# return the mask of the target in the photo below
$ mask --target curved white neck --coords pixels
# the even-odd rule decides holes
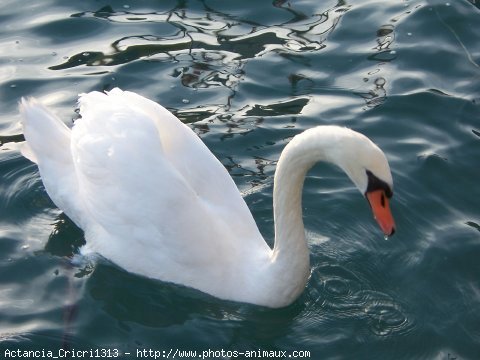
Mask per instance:
[[[298,147],[287,146],[281,156],[278,163],[275,175],[274,184],[273,199],[275,230],[275,242],[273,252],[273,256],[277,259],[283,256],[297,256],[297,253],[303,254],[308,251],[305,239],[302,211],[302,195],[303,185],[307,171],[315,164],[304,156],[310,152],[302,150]]]
[[[277,285],[282,287],[282,297],[295,298],[302,292],[310,274],[309,250],[307,245],[302,215],[302,195],[303,185],[307,171],[318,161],[333,161],[326,153],[329,143],[312,139],[312,135],[317,136],[307,131],[293,139],[285,148],[280,157],[275,174],[273,198],[275,229],[275,242],[272,254],[272,261],[274,266]]]
[[[348,129],[331,126],[323,126],[310,129],[294,137],[283,151],[278,162],[275,176],[273,197],[275,228],[275,243],[272,256],[273,273],[276,279],[278,295],[284,298],[295,298],[302,292],[310,274],[309,250],[306,241],[302,215],[302,195],[303,185],[307,171],[317,162],[323,161],[335,164],[342,168],[360,190],[357,172],[363,169],[350,160],[356,158],[355,153],[361,149],[358,145],[359,134]]]
[[[337,165],[343,170],[356,186],[361,193],[365,193],[368,185],[368,177],[365,169],[371,169],[391,183],[391,177],[387,162],[384,155],[379,148],[363,135],[349,129],[336,126],[321,126],[307,130],[294,137],[283,151],[278,162],[275,175],[273,200],[274,204],[275,236],[275,244],[271,256],[271,265],[269,273],[270,289],[274,295],[278,306],[287,305],[296,298],[303,290],[310,274],[309,252],[306,240],[302,216],[302,195],[303,185],[307,171],[317,162],[324,161]]]

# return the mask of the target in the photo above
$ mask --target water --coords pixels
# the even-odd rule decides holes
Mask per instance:
[[[275,355],[308,355],[313,359],[480,359],[480,230],[479,191],[480,125],[480,6],[477,0],[435,1],[162,1],[98,1],[66,2],[58,0],[19,2],[0,1],[0,142],[0,306],[0,356],[5,358],[6,350],[110,349],[127,359],[135,358],[137,350],[177,351],[218,351],[210,354],[234,358],[234,351],[287,351]],[[309,173],[304,190],[304,217],[311,250],[312,274],[306,290],[296,302],[285,309],[273,310],[218,300],[196,291],[131,275],[104,260],[92,265],[70,257],[84,243],[83,234],[51,202],[43,189],[36,167],[18,154],[18,143],[23,141],[16,104],[22,96],[36,96],[48,104],[66,121],[73,119],[77,93],[116,87],[138,92],[163,104],[194,129],[230,172],[244,195],[264,236],[273,242],[272,184],[276,161],[283,147],[296,134],[319,123],[345,125],[369,135],[388,155],[395,182],[395,194],[391,204],[398,227],[395,236],[384,242],[364,200],[339,170],[320,164]]]

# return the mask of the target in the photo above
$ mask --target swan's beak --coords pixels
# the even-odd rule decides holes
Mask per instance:
[[[390,236],[394,234],[395,230],[395,224],[389,205],[389,200],[386,195],[384,190],[379,189],[365,193],[373,212],[374,217],[385,235]]]

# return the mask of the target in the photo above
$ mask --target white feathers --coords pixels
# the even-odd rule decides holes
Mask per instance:
[[[309,263],[299,203],[303,177],[313,161],[324,160],[337,162],[341,166],[349,162],[344,157],[359,150],[370,151],[372,146],[370,140],[343,144],[349,151],[339,152],[332,137],[340,141],[359,134],[335,127],[319,128],[293,140],[278,166],[288,170],[276,184],[274,203],[282,205],[275,209],[275,219],[283,222],[277,229],[275,250],[270,249],[262,237],[251,214],[229,174],[192,130],[159,104],[133,93],[115,89],[107,93],[94,92],[80,95],[79,102],[81,116],[70,130],[56,117],[34,99],[22,100],[20,107],[26,141],[23,154],[38,165],[45,188],[56,205],[84,230],[87,244],[82,252],[96,252],[129,271],[149,277],[193,287],[221,298],[275,307],[288,305],[302,292],[309,273]],[[386,161],[380,157],[369,162]],[[360,148],[348,149],[352,144]]]

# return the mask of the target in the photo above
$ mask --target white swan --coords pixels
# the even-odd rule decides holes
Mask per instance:
[[[22,153],[37,164],[46,190],[53,201],[85,232],[86,244],[81,251],[98,253],[130,272],[195,288],[219,298],[279,308],[291,303],[302,293],[310,273],[309,256],[302,219],[301,194],[306,171],[317,161],[331,162],[341,167],[369,201],[379,225],[387,236],[394,233],[394,224],[387,201],[392,195],[392,178],[386,158],[382,151],[366,137],[349,129],[335,126],[321,126],[310,129],[293,138],[283,151],[277,166],[274,189],[275,244],[273,250],[264,241],[251,214],[228,172],[190,128],[161,106],[135,93],[115,89],[107,93],[93,92],[81,95],[79,101],[81,118],[70,129],[35,99],[21,100],[20,109],[26,142]]]

